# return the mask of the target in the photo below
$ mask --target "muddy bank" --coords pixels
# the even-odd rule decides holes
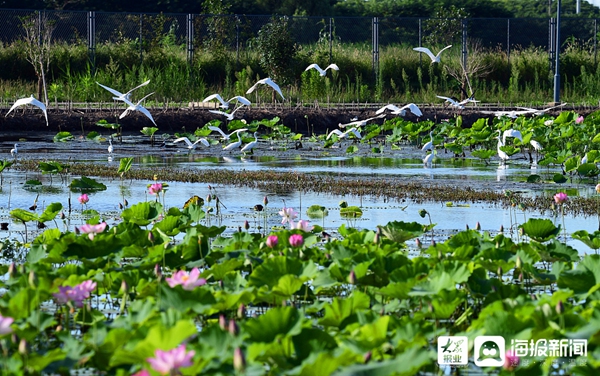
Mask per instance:
[[[98,131],[102,129],[96,125],[101,119],[113,123],[121,123],[124,134],[138,134],[142,128],[152,126],[152,122],[142,114],[135,112],[122,119],[117,118],[124,109],[120,107],[111,108],[107,107],[100,109],[95,108],[79,109],[48,109],[49,126],[47,126],[42,112],[36,109],[19,109],[5,117],[7,109],[0,110],[0,131],[18,134],[29,134],[39,132],[82,131],[86,133],[94,130]],[[317,105],[292,107],[288,105],[259,108],[253,107],[240,109],[235,117],[249,121],[270,119],[276,116],[282,119],[283,124],[296,133],[309,134],[321,134],[336,128],[338,124],[350,122],[354,118],[362,119],[374,116],[380,105],[357,104],[353,105],[346,104],[341,108],[324,108]],[[211,113],[207,109],[187,108],[150,109],[149,110],[161,132],[172,132],[192,131],[214,119],[223,119],[222,116]],[[457,111],[439,106],[421,106],[424,115],[419,118],[409,113],[404,118],[413,121],[431,120],[437,122],[454,117],[460,114],[463,119],[463,127],[468,127],[481,117],[493,119],[493,115],[482,112],[481,108],[490,111],[504,108],[488,106]],[[579,108],[564,106],[562,110],[575,110],[584,116],[597,108]],[[558,114],[558,110],[547,112],[552,115]],[[384,120],[378,119],[379,124]]]

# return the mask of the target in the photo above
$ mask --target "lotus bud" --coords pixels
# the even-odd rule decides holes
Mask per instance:
[[[523,237],[525,233],[524,234],[524,230],[521,226],[518,230],[518,233],[520,237]]]
[[[524,276],[523,273],[520,273],[518,277],[519,282],[522,283],[523,283]]]
[[[222,330],[227,330],[227,321],[224,315],[222,314],[220,314],[219,317],[219,325]]]
[[[160,265],[159,264],[155,264],[154,271],[155,276],[156,276],[159,281],[159,283],[162,278],[162,269]]]
[[[428,311],[433,314],[435,311],[435,309],[431,302],[428,302]]]
[[[8,271],[9,277],[13,278],[16,272],[16,266],[14,262],[12,262],[9,266]]]
[[[267,206],[269,201],[267,196],[264,196],[263,201],[263,205],[266,206]]]
[[[371,359],[372,357],[372,353],[373,352],[369,351],[364,355],[363,359],[364,361],[364,363],[368,363]]]
[[[354,270],[352,270],[349,274],[348,278],[348,282],[353,285],[356,283],[356,274]]]
[[[75,234],[78,235],[80,234],[80,231],[78,227],[75,227]]]
[[[497,292],[497,287],[494,285],[492,285],[491,289],[494,293]]]
[[[503,271],[501,267],[498,267],[497,272],[498,277],[501,278],[502,278]]]
[[[228,328],[229,333],[233,336],[236,336],[239,332],[239,328],[235,321],[233,319],[229,321]]]
[[[466,230],[468,231],[470,228],[468,224],[466,224]]]
[[[224,284],[223,280],[219,280],[219,281],[218,283],[220,288],[223,289],[224,289]]]
[[[375,235],[373,240],[375,244],[378,244],[380,241],[380,237],[379,230]]]
[[[239,308],[238,306],[237,315],[238,319],[242,319],[246,317],[246,311],[245,306],[244,304],[240,304]]]
[[[429,213],[424,209],[420,209],[422,210],[419,210],[418,214],[419,214],[421,218],[423,218]]]
[[[249,230],[250,226],[248,220],[245,220],[244,224],[244,228],[246,231]]]
[[[515,264],[515,268],[520,269],[522,266],[522,261],[520,257],[521,256],[517,256],[517,258]]]
[[[28,281],[29,285],[32,289],[36,289],[36,275],[34,271],[32,269],[29,273],[28,277]]]
[[[124,207],[122,203],[119,203],[119,209],[122,210],[124,209]]]
[[[57,327],[55,329],[56,332],[59,332],[63,330],[63,329],[62,325],[57,325]]]
[[[416,238],[415,243],[416,243],[416,247],[419,249],[423,248],[422,247],[422,244],[419,238]]]
[[[434,248],[435,247],[437,243],[436,242],[435,240],[432,240],[431,244]]]
[[[476,224],[476,230],[479,231],[481,230],[481,226],[479,220]]]
[[[24,274],[25,272],[25,266],[26,265],[23,264],[19,265],[18,269],[20,274]]]
[[[242,233],[240,232],[242,232],[242,227],[240,226],[238,226],[238,232]]]
[[[22,355],[27,355],[27,343],[25,339],[21,339],[18,346],[18,352]]]
[[[207,194],[206,201],[208,203],[210,203],[212,200],[212,198],[210,194],[208,196]]]
[[[535,294],[531,294],[530,296],[532,300],[533,301],[537,300],[537,296]]]
[[[331,259],[331,254],[327,253],[326,252],[325,257],[328,261],[329,260]]]
[[[149,231],[148,236],[148,240],[152,243],[154,243],[154,236],[152,232],[153,231]]]
[[[124,295],[127,294],[128,290],[128,285],[126,281],[124,280],[123,279],[121,285],[120,289],[123,293]]]
[[[246,364],[245,358],[243,353],[241,349],[238,347],[234,350],[233,363],[234,369],[238,372],[243,372],[245,368]]]
[[[501,233],[505,232],[504,231],[504,229],[503,225],[501,225],[499,231]]]
[[[124,199],[124,206],[127,207],[128,205],[128,200],[126,199]]]
[[[18,338],[16,334],[14,333],[12,333],[11,336],[11,341],[12,343],[16,343],[18,342]]]
[[[266,244],[269,248],[274,248],[276,247],[278,243],[278,239],[277,235],[271,235],[267,237]]]
[[[64,212],[61,212],[60,216],[61,220],[65,220],[66,218],[66,214],[65,216]]]
[[[385,308],[383,305],[380,311],[380,316],[384,316],[385,314]]]
[[[556,312],[560,315],[562,315],[564,312],[564,305],[562,301],[563,300],[559,300],[556,306]]]
[[[212,189],[211,185],[208,185],[208,189],[211,190],[212,190]]]

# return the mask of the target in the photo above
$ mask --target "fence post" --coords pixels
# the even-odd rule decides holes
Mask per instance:
[[[593,37],[594,43],[594,66],[596,66],[597,62],[597,35],[598,31],[597,24],[597,19],[594,19],[594,39]]]
[[[96,47],[95,32],[95,11],[89,11],[87,15],[87,28],[88,50],[88,57],[91,64],[92,70],[92,75],[94,75],[96,67],[95,62],[95,51]]]
[[[332,19],[330,16],[329,21],[329,64],[333,63],[332,62]]]
[[[240,47],[239,39],[240,35],[240,20],[238,16],[236,14],[235,18],[236,24],[236,70],[240,71],[240,61],[239,57]]]
[[[511,18],[507,19],[507,61],[510,67],[510,19]]]
[[[422,20],[423,19],[419,18],[418,23],[418,47],[422,47]],[[419,53],[419,65],[421,68],[422,64],[422,55],[423,54]]]
[[[144,14],[140,14],[139,31],[139,44],[140,62],[140,66],[142,65],[143,61],[143,20]]]
[[[554,55],[555,51],[554,48],[556,44],[555,41],[555,20],[554,18],[550,18],[549,23],[549,43],[548,41],[549,49],[549,70],[552,71],[554,70]]]
[[[468,22],[467,19],[463,19],[462,22],[462,61],[463,69],[466,69],[467,65],[467,26]]]
[[[186,38],[187,40],[187,56],[188,64],[191,66],[193,62],[194,54],[194,14],[188,14],[187,17]]]
[[[372,65],[375,78],[377,78],[379,65],[379,17],[373,17],[372,22],[372,35],[373,61],[373,65]]]
[[[555,53],[556,61],[555,65],[554,86],[554,96],[553,100],[557,105],[560,100],[560,22],[561,4],[561,0],[557,0],[557,5],[556,28],[556,44]]]

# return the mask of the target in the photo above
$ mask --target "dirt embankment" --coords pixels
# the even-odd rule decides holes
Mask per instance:
[[[66,131],[70,132],[100,130],[96,123],[103,120],[113,123],[121,123],[124,133],[138,133],[144,127],[154,126],[150,120],[142,114],[137,112],[131,113],[123,119],[117,119],[123,109],[48,109],[49,126],[47,126],[42,112],[37,109],[19,109],[5,117],[6,109],[0,111],[0,133],[9,132],[15,134],[24,134]],[[344,105],[344,108],[320,108],[316,106],[305,107],[275,106],[268,108],[246,108],[239,110],[236,117],[248,121],[270,119],[276,116],[282,119],[283,124],[296,133],[309,134],[321,134],[336,128],[339,123],[349,123],[353,118],[363,119],[375,116],[377,105],[355,104],[357,105]],[[161,132],[171,132],[192,131],[214,119],[224,119],[219,115],[211,113],[206,109],[181,108],[171,109],[149,109]],[[437,123],[460,114],[463,119],[463,127],[468,127],[481,117],[493,118],[493,114],[485,113],[476,108],[458,111],[436,106],[422,106],[423,116],[419,118],[409,113],[404,118],[413,121],[432,120]],[[573,109],[584,115],[597,110],[593,108],[569,108],[563,107],[562,110]],[[382,123],[384,119],[378,119],[374,122]],[[556,115],[557,111],[550,111],[549,114]],[[491,109],[486,107],[487,112]]]

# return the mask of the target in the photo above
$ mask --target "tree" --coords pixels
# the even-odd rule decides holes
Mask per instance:
[[[469,15],[464,8],[458,8],[453,5],[447,8],[439,7],[431,19],[430,19],[425,22],[424,29],[426,35],[425,38],[426,43],[434,45],[437,44],[450,45],[462,32],[462,20],[470,16]]]
[[[268,74],[278,79],[286,79],[290,78],[293,71],[293,65],[298,47],[293,39],[289,30],[287,17],[275,17],[260,29],[256,40],[257,46],[260,56],[260,65]]]
[[[48,101],[45,76],[49,70],[50,60],[50,51],[52,35],[55,27],[55,22],[50,20],[47,12],[42,11],[38,11],[29,16],[23,17],[21,20],[25,33],[24,39],[21,42],[26,55],[27,62],[31,63],[38,78],[38,83],[37,98],[42,98],[47,105]]]

